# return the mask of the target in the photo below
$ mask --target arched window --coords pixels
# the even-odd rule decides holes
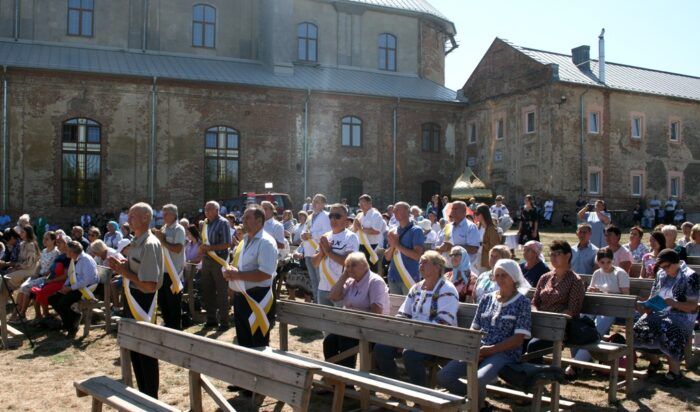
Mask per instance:
[[[216,9],[210,5],[198,4],[193,7],[192,43],[194,47],[215,48],[216,21]]]
[[[298,60],[304,61],[315,62],[317,61],[318,47],[318,29],[316,25],[312,23],[305,22],[299,24],[297,33],[298,39]]]
[[[362,121],[357,117],[351,116],[347,116],[342,119],[341,126],[341,142],[342,146],[355,147],[360,147],[362,143]]]
[[[422,208],[430,202],[433,195],[441,193],[441,187],[439,182],[431,180],[427,180],[429,181],[424,181],[421,185],[421,197],[422,201],[421,206]]]
[[[397,51],[397,40],[394,35],[387,33],[381,33],[378,38],[378,68],[381,70],[396,71],[397,69],[396,57]]]
[[[426,123],[422,125],[422,150],[426,152],[439,152],[440,142],[441,130],[440,126],[434,123]]]
[[[205,167],[204,178],[205,200],[218,199],[229,199],[237,196],[239,192],[239,135],[236,130],[225,126],[218,126],[207,129],[205,135]]]
[[[354,177],[349,177],[341,180],[340,188],[340,199],[346,199],[349,205],[353,205],[357,202],[359,197],[363,194],[363,184],[361,179]]]
[[[68,11],[67,16],[68,20],[67,29],[68,35],[72,36],[93,37],[94,22],[93,20],[94,8],[94,0],[68,0]]]
[[[66,206],[100,206],[101,178],[101,127],[97,122],[84,118],[74,118],[63,122],[62,133],[61,186],[61,205]]]

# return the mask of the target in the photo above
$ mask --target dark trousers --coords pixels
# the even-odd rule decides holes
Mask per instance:
[[[378,263],[373,264],[370,260],[370,254],[365,247],[361,244],[360,245],[360,250],[362,251],[366,258],[369,265],[371,271],[375,273],[378,273],[378,264],[382,263],[381,262],[381,259],[376,262]],[[377,244],[370,245],[371,249],[376,249]]]
[[[252,311],[245,297],[239,292],[235,292],[233,299],[234,323],[236,333],[237,343],[242,346],[247,347],[258,347],[269,346],[270,331],[274,325],[275,309],[275,303],[274,301],[267,315],[270,324],[270,328],[267,334],[263,334],[261,330],[257,329],[252,335],[249,321],[249,317]],[[265,287],[255,287],[247,290],[248,295],[257,302],[261,302],[270,289]]]
[[[208,256],[204,256],[201,273],[200,284],[202,295],[202,301],[208,322],[217,322],[221,325],[229,325],[229,317],[228,312],[229,308],[228,297],[228,283],[223,277],[220,265]]]
[[[178,330],[182,330],[182,310],[181,305],[182,295],[182,291],[176,294],[173,293],[171,289],[172,281],[168,273],[164,273],[163,283],[158,293],[158,306],[160,309],[164,322],[164,326],[170,328]]]
[[[72,332],[78,329],[77,323],[79,319],[80,315],[71,309],[71,305],[81,300],[81,292],[78,290],[74,290],[64,294],[58,292],[48,298],[49,303],[59,315],[62,321],[63,327],[66,331]]]
[[[354,347],[358,346],[359,342],[357,339],[332,334],[328,334],[323,341],[323,346],[324,358],[327,362],[328,359]],[[356,365],[356,361],[357,355],[354,355],[334,363],[354,369]]]
[[[159,381],[159,368],[158,359],[130,350],[132,364],[139,391],[152,397],[157,399],[158,395]],[[152,293],[144,293],[134,288],[131,288],[131,293],[137,303],[145,310],[150,308],[152,301],[156,295]],[[132,314],[129,308],[125,307],[124,314],[124,318],[133,318]],[[129,305],[128,300],[126,305]]]

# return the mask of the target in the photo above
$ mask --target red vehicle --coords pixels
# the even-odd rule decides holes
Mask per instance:
[[[264,193],[244,192],[239,198],[224,200],[224,204],[229,212],[233,211],[236,206],[238,210],[243,211],[247,205],[252,203],[259,204],[265,201],[269,201],[277,205],[277,214],[281,215],[285,209],[292,209],[292,204],[290,196],[284,193]]]

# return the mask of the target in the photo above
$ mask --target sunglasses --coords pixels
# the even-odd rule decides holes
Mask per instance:
[[[330,219],[340,220],[341,219],[344,217],[342,214],[338,213],[330,213],[329,216]]]

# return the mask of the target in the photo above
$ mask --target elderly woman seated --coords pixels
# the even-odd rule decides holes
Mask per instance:
[[[479,275],[476,280],[472,292],[472,297],[471,301],[478,304],[484,296],[499,289],[498,288],[498,284],[495,280],[493,270],[487,270]],[[507,246],[503,245],[495,245],[489,252],[489,267],[493,268],[500,259],[511,259],[512,256]]]
[[[486,392],[486,386],[496,380],[499,372],[507,364],[519,362],[522,351],[523,341],[531,336],[531,314],[530,301],[525,295],[530,287],[516,262],[509,259],[499,259],[493,268],[493,275],[498,287],[497,291],[484,295],[479,304],[471,328],[485,333],[481,339],[479,368],[477,374],[479,386],[479,400],[482,408]],[[466,375],[466,362],[453,360],[443,367],[437,374],[438,384],[452,392],[463,396],[467,394],[467,386],[459,380]]]
[[[542,255],[543,245],[538,241],[533,240],[525,243],[523,247],[523,255],[525,262],[521,263],[520,266],[524,276],[532,286],[536,286],[541,276],[550,271],[550,269],[544,261],[544,256]]]
[[[677,252],[671,249],[664,249],[659,253],[656,264],[659,269],[648,300],[638,304],[638,310],[643,313],[634,326],[634,348],[658,350],[667,357],[669,365],[669,371],[664,378],[671,383],[681,379],[680,364],[684,357],[684,350],[692,333],[694,324],[697,318],[700,283],[700,277],[681,261]],[[653,374],[662,368],[657,355],[651,355],[648,373]]]
[[[457,312],[459,304],[457,291],[453,284],[442,276],[446,260],[437,252],[433,251],[426,251],[419,260],[419,270],[424,279],[412,286],[396,316],[423,322],[456,326],[457,322]],[[384,345],[378,344],[374,346],[373,356],[381,373],[386,376],[397,379],[397,366],[394,358],[402,355],[411,383],[426,386],[427,372],[425,363],[434,360],[434,356]]]
[[[471,297],[475,279],[472,275],[470,258],[466,251],[467,250],[460,246],[454,246],[450,251],[450,257],[452,265],[452,271],[446,273],[445,277],[454,285],[458,292],[459,301],[464,302]]]
[[[346,257],[344,271],[339,279],[330,291],[329,298],[334,302],[342,302],[343,308],[375,313],[380,314],[389,314],[389,293],[388,288],[382,277],[375,273],[371,272],[365,256],[362,252],[353,252]],[[357,346],[359,340],[332,334],[328,334],[323,341],[324,356],[326,360]],[[356,355],[352,355],[335,363],[354,369],[356,361]]]

